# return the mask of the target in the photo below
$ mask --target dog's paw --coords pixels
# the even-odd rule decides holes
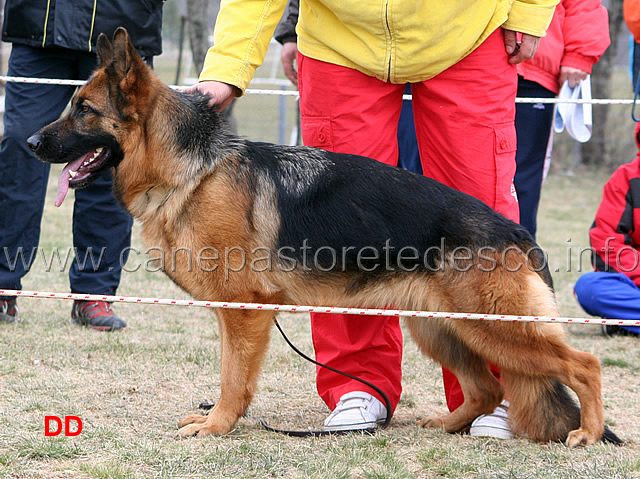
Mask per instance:
[[[205,436],[200,434],[204,426],[201,424],[190,424],[180,428],[177,433],[177,437],[183,439],[196,436],[201,437]]]
[[[185,426],[179,429],[177,433],[177,437],[183,439],[192,437],[203,438],[213,435],[218,436],[224,435],[230,432],[232,428],[221,428],[213,426],[210,426],[205,423],[199,424],[194,423]]]
[[[426,428],[431,428],[444,429],[444,423],[442,419],[438,417],[428,417],[417,421],[416,424],[421,427]]]
[[[601,439],[598,435],[588,432],[580,428],[569,433],[565,443],[569,447],[586,446],[597,442]]]
[[[179,429],[177,435],[180,438],[185,438],[197,436],[199,438],[205,437],[211,435],[224,435],[230,432],[235,424],[235,421],[225,421],[219,416],[192,414],[181,420],[178,424]]]
[[[190,424],[200,424],[205,422],[207,418],[207,416],[198,414],[192,414],[182,419],[178,424],[178,428],[180,429]]]

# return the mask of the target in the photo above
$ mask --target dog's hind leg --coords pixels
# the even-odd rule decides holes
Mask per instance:
[[[508,397],[513,401],[510,410],[515,431],[536,441],[565,440],[568,446],[588,445],[601,440],[604,428],[599,361],[591,354],[575,350],[566,344],[562,338],[553,332],[552,324],[524,324],[479,325],[486,333],[475,332],[475,350],[482,356],[491,358],[502,370]],[[571,418],[571,407],[563,408],[561,403],[568,401],[569,397],[560,390],[555,380],[559,381],[573,390],[578,397],[581,408],[579,428],[574,430],[577,421]]]
[[[452,371],[458,379],[464,396],[464,403],[450,414],[438,417],[428,417],[421,420],[416,423],[423,427],[441,428],[450,433],[462,430],[481,414],[491,413],[503,398],[503,387],[490,371],[485,360],[468,348],[445,323],[439,320],[423,318],[413,318],[406,321],[410,332],[422,352]]]
[[[245,412],[252,400],[261,368],[261,364],[269,342],[269,332],[273,322],[274,313],[270,311],[226,310],[217,310],[220,331],[221,347],[221,391],[219,399],[207,416],[191,415],[180,421],[178,434],[182,437],[196,436],[201,437],[213,434],[220,435],[230,432],[238,420]]]
[[[568,446],[588,445],[601,440],[604,428],[599,360],[591,354],[575,350],[565,342],[562,327],[558,324],[512,322],[514,323],[477,321],[464,324],[455,323],[457,334],[473,351],[500,367],[503,372],[507,397],[512,400],[510,415],[515,432],[537,441],[566,440]],[[494,289],[501,292],[495,303],[495,314],[517,314],[535,316],[557,316],[558,311],[551,291],[535,273],[524,270],[519,273],[494,271]],[[570,413],[568,409],[559,408],[558,403],[566,401],[568,396],[559,393],[556,380],[571,388],[577,394],[581,408],[579,428],[574,430],[577,422],[561,416]],[[513,284],[515,281],[523,289],[519,291]],[[564,432],[558,427],[564,423]]]

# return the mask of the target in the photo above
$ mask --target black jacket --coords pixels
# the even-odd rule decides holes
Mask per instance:
[[[297,35],[295,31],[299,14],[299,0],[289,0],[287,8],[283,17],[275,30],[274,37],[278,42],[282,44],[290,42],[297,43]]]
[[[24,44],[35,47],[58,47],[83,51],[95,51],[97,38],[102,31],[110,37],[118,26],[125,26],[138,52],[143,56],[157,56],[162,52],[161,43],[162,10],[163,0],[6,0],[2,33],[2,41]]]

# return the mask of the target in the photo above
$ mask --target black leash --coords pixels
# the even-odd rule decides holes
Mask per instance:
[[[633,120],[633,121],[638,122],[640,121],[635,115],[635,109],[640,89],[640,73],[639,71],[638,75],[634,89],[634,97],[632,106],[631,111],[631,116]]]
[[[347,377],[366,385],[376,391],[383,399],[385,403],[387,414],[384,422],[380,427],[385,430],[390,423],[392,418],[391,405],[389,400],[385,393],[377,386],[363,379],[318,362],[300,351],[288,338],[275,318],[274,319],[275,325],[288,345],[299,355],[311,363]],[[378,428],[357,429],[326,430],[304,430],[300,431],[292,430],[287,430],[271,427],[264,419],[258,418],[249,415],[245,415],[260,423],[268,431],[279,433],[294,437],[317,437],[331,435],[337,435],[356,432],[374,434]],[[199,408],[209,410],[215,405],[211,403],[201,403]]]

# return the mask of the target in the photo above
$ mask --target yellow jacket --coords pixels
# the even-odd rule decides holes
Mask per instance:
[[[381,80],[399,84],[427,80],[453,65],[470,53],[499,27],[542,37],[551,20],[557,0],[301,0],[298,27],[298,48],[304,55],[319,60],[352,68]],[[200,81],[215,80],[231,84],[244,91],[264,59],[270,40],[286,6],[287,0],[222,0],[220,13],[214,32],[214,44],[207,53]]]

